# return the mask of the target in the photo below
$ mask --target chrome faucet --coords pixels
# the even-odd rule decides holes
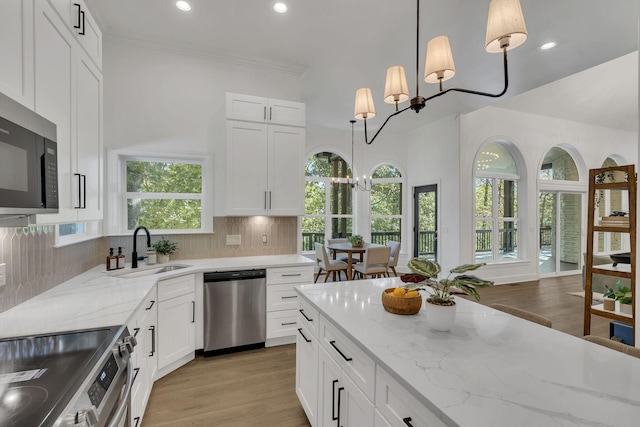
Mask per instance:
[[[138,268],[137,261],[138,263],[137,248],[136,239],[138,231],[142,230],[146,233],[147,237],[147,248],[151,246],[151,237],[149,232],[147,228],[143,226],[140,226],[135,229],[133,236],[133,242],[132,263],[131,268]]]

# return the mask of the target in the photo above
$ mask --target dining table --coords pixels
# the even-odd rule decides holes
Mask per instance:
[[[363,259],[363,255],[368,248],[375,247],[379,247],[384,245],[372,243],[365,243],[361,246],[355,247],[349,242],[342,242],[338,243],[334,243],[326,245],[332,255],[333,259],[336,259],[336,255],[338,252],[347,253],[347,280],[353,280],[353,254],[359,254],[359,258],[362,263]]]

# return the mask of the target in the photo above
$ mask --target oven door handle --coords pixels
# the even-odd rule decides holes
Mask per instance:
[[[130,396],[133,383],[133,362],[129,356],[127,363],[127,376],[126,389],[124,394],[121,400],[118,408],[108,427],[117,427],[120,425],[122,418],[128,414],[129,405],[130,401]]]

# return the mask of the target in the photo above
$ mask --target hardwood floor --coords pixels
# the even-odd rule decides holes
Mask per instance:
[[[295,344],[227,355],[205,358],[199,356],[192,362],[156,382],[153,389],[143,422],[143,427],[165,427],[200,426],[204,427],[251,426],[307,427],[309,424],[295,394]],[[549,318],[553,323],[553,328],[575,336],[582,336],[584,299],[567,293],[582,291],[581,275],[575,275],[517,284],[496,286],[480,290],[482,304],[501,303],[524,309]],[[592,321],[592,334],[608,338],[609,322],[606,318],[593,316]]]

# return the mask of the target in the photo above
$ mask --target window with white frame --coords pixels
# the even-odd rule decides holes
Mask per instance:
[[[324,244],[327,239],[334,238],[346,237],[352,234],[353,226],[353,204],[352,195],[353,191],[346,178],[353,175],[348,164],[341,156],[330,152],[321,152],[309,158],[305,168],[305,214],[302,220],[302,243],[303,251],[313,251],[316,242]]]
[[[163,157],[129,156],[123,155],[119,157],[120,172],[119,229],[123,232],[133,231],[137,226],[144,226],[151,230],[186,233],[191,232],[208,231],[207,222],[211,220],[206,216],[205,179],[205,157],[200,157],[184,159]]]
[[[519,177],[515,161],[505,146],[497,141],[484,146],[476,161],[475,172],[475,256],[476,262],[497,262],[518,259],[518,185]]]
[[[101,229],[101,221],[78,221],[80,222],[65,223],[56,225],[55,246],[60,247],[72,244],[97,238],[102,236]]]
[[[382,244],[386,244],[390,241],[401,241],[402,209],[402,176],[399,170],[395,167],[391,165],[383,165],[376,168],[372,176],[372,180],[370,196],[371,236],[372,243]]]

